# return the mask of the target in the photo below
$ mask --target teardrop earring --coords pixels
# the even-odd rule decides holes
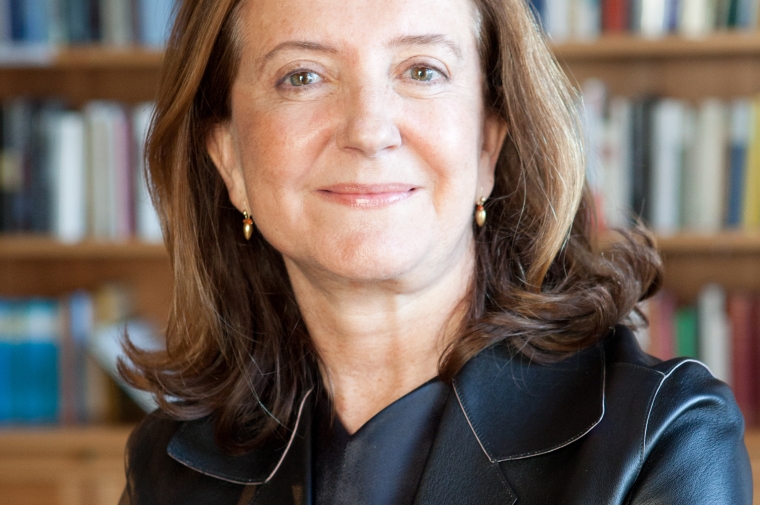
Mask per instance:
[[[244,236],[246,240],[250,240],[253,230],[253,222],[248,213],[244,210],[243,215],[244,219],[243,220],[244,227],[243,228]]]
[[[484,206],[486,199],[485,197],[481,197],[476,207],[475,218],[476,222],[479,227],[482,227],[485,223],[487,216],[486,209],[485,211]]]

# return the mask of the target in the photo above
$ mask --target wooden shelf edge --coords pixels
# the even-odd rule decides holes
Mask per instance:
[[[760,233],[756,232],[736,231],[722,231],[715,233],[681,232],[674,234],[656,236],[656,244],[661,253],[667,257],[672,256],[682,256],[686,255],[695,256],[760,254]],[[599,234],[598,243],[601,250],[605,249],[621,238],[613,231],[606,231]]]
[[[147,243],[134,240],[122,242],[113,242],[89,240],[73,244],[64,243],[48,237],[7,236],[0,238],[0,260],[62,260],[66,259],[75,260],[168,260],[168,255],[164,245],[159,243]]]
[[[760,55],[760,32],[719,32],[700,38],[688,38],[672,35],[659,38],[649,38],[633,35],[606,35],[586,41],[570,41],[550,46],[560,61],[611,59],[649,59],[699,57],[715,57]]]
[[[118,425],[114,426],[104,426],[21,428],[0,428],[0,458],[11,456],[21,456],[28,457],[42,455],[89,457],[104,456],[119,456],[123,454],[126,442],[134,427],[133,425]]]
[[[62,47],[40,47],[22,48],[15,50],[11,48],[0,48],[0,71],[22,69],[39,71],[62,70],[80,71],[87,70],[159,70],[163,59],[163,50],[136,46],[129,46],[125,47],[88,45],[84,46]]]

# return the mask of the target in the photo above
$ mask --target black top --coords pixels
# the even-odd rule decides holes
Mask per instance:
[[[412,503],[450,388],[437,378],[422,385],[385,408],[368,421],[354,435],[349,435],[338,416],[334,415],[329,400],[323,395],[319,398],[313,423],[314,505],[403,505]]]

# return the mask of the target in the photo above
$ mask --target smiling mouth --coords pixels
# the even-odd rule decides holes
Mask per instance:
[[[318,194],[329,201],[356,208],[380,208],[390,206],[408,199],[420,189],[416,186],[408,184],[392,184],[370,185],[346,184],[338,184],[317,190]]]

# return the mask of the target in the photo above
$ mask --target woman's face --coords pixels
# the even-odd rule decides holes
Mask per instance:
[[[241,61],[231,92],[232,117],[209,136],[208,149],[227,185],[234,206],[250,213],[261,234],[284,256],[289,269],[326,273],[351,281],[380,281],[418,275],[427,278],[440,275],[472,251],[472,218],[477,200],[490,194],[495,163],[506,130],[500,121],[484,113],[482,79],[476,41],[476,16],[470,0],[248,0],[240,11]]]

